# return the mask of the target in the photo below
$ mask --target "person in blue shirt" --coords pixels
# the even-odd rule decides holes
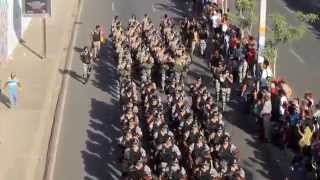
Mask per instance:
[[[15,73],[11,73],[11,75],[8,79],[6,83],[4,85],[4,89],[8,88],[8,94],[10,102],[11,108],[14,108],[16,104],[17,95],[17,91],[18,87],[22,87],[21,86],[20,82],[16,79],[16,77]]]

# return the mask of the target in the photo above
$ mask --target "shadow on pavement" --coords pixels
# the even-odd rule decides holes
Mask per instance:
[[[121,172],[118,165],[119,153],[117,139],[120,135],[120,125],[119,121],[120,117],[120,113],[118,96],[118,78],[114,60],[112,54],[112,50],[108,41],[101,49],[101,60],[96,63],[94,77],[91,81],[93,86],[101,90],[106,93],[106,97],[110,96],[110,100],[104,101],[92,98],[91,101],[90,119],[88,127],[86,131],[87,136],[86,145],[86,149],[81,151],[83,161],[85,168],[86,176],[84,179],[121,179]]]
[[[241,143],[252,148],[253,152],[250,157],[241,159],[244,163],[243,165],[246,170],[247,174],[253,172],[251,171],[255,169],[258,174],[267,179],[284,179],[284,172],[281,172],[281,168],[278,164],[274,162],[274,158],[269,149],[267,144],[263,144],[257,140],[257,134],[258,130],[257,125],[254,119],[248,114],[244,113],[245,109],[243,104],[241,103],[239,98],[233,96],[232,100],[229,102],[229,106],[230,110],[224,113],[224,119],[229,122],[233,126],[235,126],[239,128],[251,137],[250,139],[244,138],[234,137],[238,134],[234,134],[233,139],[245,142]],[[257,164],[259,164],[263,170],[255,168]],[[241,154],[241,148],[240,151]]]
[[[41,59],[43,59],[43,56],[39,53],[34,50],[28,45],[27,44],[25,40],[21,39],[19,39],[19,43],[25,48],[29,51],[36,56]]]
[[[74,50],[78,53],[80,53],[84,50],[83,49],[82,47],[74,46]]]
[[[95,87],[102,90],[103,91],[108,93],[112,98],[117,99],[118,97],[118,75],[116,67],[116,63],[113,56],[113,52],[110,39],[109,41],[108,39],[105,44],[102,46],[101,53],[101,60],[96,63],[95,70],[95,75],[94,73],[95,78],[93,78],[92,83]]]
[[[83,79],[83,77],[75,72],[76,71],[70,70],[65,70],[67,69],[62,70],[64,69],[59,69],[59,72],[63,74],[67,74],[69,75],[74,79],[82,83],[86,82],[85,81],[85,79]]]
[[[86,149],[81,152],[83,160],[85,167],[85,172],[89,175],[95,177],[95,179],[118,179],[121,177],[121,173],[117,164],[118,151],[117,146],[117,142],[116,138],[119,137],[120,133],[119,124],[117,124],[119,117],[119,109],[118,102],[113,101],[109,104],[105,102],[94,99],[91,99],[92,108],[90,112],[91,119],[89,123],[89,128],[85,131],[87,132]]]
[[[0,102],[4,104],[7,108],[10,108],[10,101],[8,97],[0,91]]]

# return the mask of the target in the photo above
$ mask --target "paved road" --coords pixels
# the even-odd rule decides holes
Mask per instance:
[[[63,118],[62,130],[60,135],[57,158],[54,175],[54,179],[58,180],[103,179],[119,179],[120,175],[116,164],[117,156],[116,139],[119,135],[118,87],[116,73],[109,46],[103,48],[103,60],[96,65],[94,74],[89,82],[83,86],[81,77],[82,71],[78,53],[79,47],[87,45],[89,40],[88,34],[95,24],[100,23],[109,28],[111,22],[112,16],[119,15],[125,23],[130,15],[133,13],[140,17],[145,13],[149,13],[155,22],[159,21],[159,17],[165,12],[170,15],[174,15],[178,19],[188,14],[189,5],[180,0],[118,0],[113,2],[110,0],[84,0],[79,25],[79,30],[76,39],[73,57],[72,70],[69,71],[61,70],[61,73],[66,73],[72,77],[69,82],[67,98]],[[233,138],[233,142],[240,148],[241,154],[241,164],[245,169],[249,180],[280,179],[283,177],[279,167],[274,158],[268,155],[275,152],[270,152],[265,146],[257,143],[253,137],[255,124],[239,111],[239,104],[234,100],[230,105],[229,112],[224,114],[227,121],[227,128]],[[203,60],[198,58],[194,58],[195,60],[191,67],[190,78],[201,76],[206,80],[209,86],[213,86],[205,64]]]
[[[320,86],[317,85],[320,84],[320,72],[318,67],[320,67],[319,54],[319,47],[320,43],[319,34],[319,24],[312,26],[308,26],[308,31],[302,39],[291,44],[283,46],[280,48],[278,68],[278,75],[285,78],[292,83],[294,89],[296,94],[300,96],[307,90],[311,91],[315,94],[317,98],[320,98]],[[295,25],[299,25],[300,23],[294,15],[294,11],[297,10],[308,12],[319,12],[320,8],[320,3],[309,3],[312,2],[317,2],[313,0],[308,1],[298,0],[294,1],[290,0],[268,0],[268,14],[278,13],[287,17],[289,24]],[[267,24],[271,24],[268,21]]]

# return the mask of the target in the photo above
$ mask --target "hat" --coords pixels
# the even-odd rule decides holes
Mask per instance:
[[[168,125],[166,124],[162,124],[161,129],[163,130],[167,130],[168,129]]]
[[[219,132],[219,130],[223,130],[223,126],[221,125],[219,125],[217,129]]]

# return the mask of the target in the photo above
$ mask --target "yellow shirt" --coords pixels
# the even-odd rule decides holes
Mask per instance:
[[[300,146],[302,147],[306,146],[310,146],[311,144],[311,139],[313,134],[310,128],[308,127],[307,126],[304,130],[303,136],[302,137],[299,142]]]

